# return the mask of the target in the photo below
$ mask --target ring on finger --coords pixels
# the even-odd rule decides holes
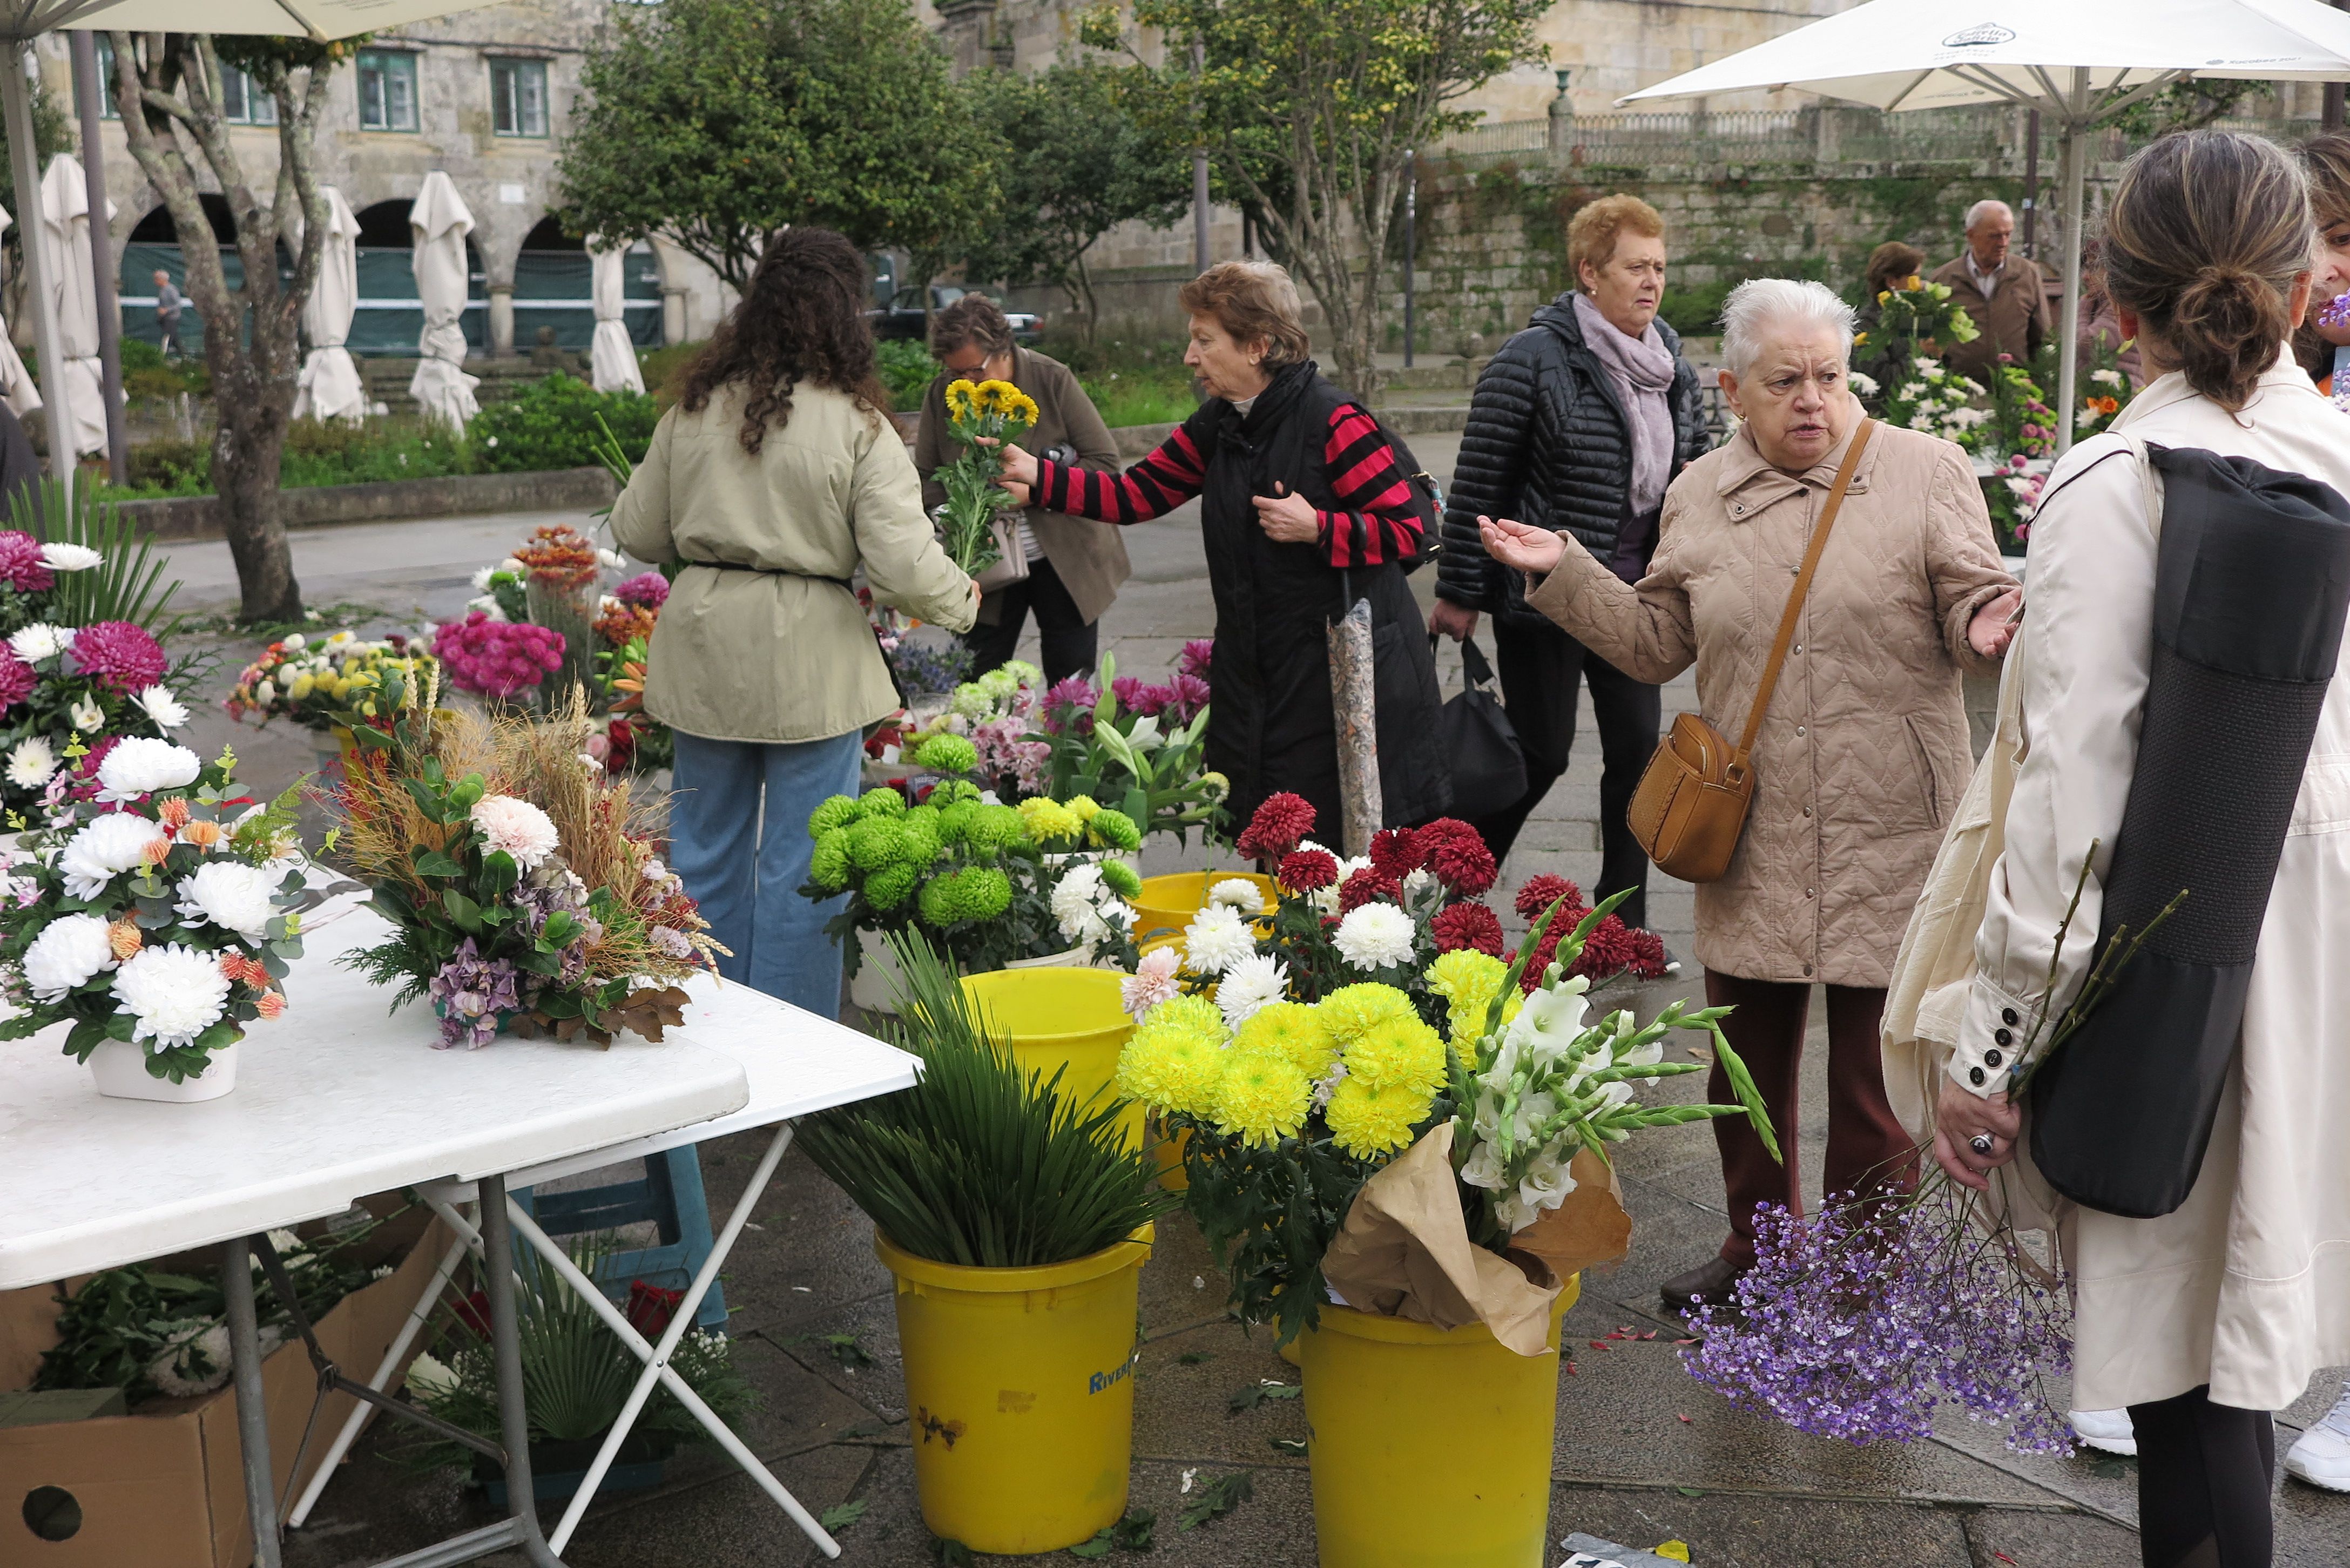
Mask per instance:
[[[1988,1157],[1993,1152],[1996,1141],[1992,1134],[1986,1132],[1978,1132],[1968,1140],[1968,1147],[1977,1155]]]

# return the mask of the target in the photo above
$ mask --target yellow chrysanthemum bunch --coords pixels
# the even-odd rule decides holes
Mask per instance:
[[[1326,1031],[1319,1008],[1285,1001],[1262,1007],[1243,1023],[1235,1037],[1234,1049],[1266,1053],[1282,1056],[1311,1080],[1326,1076],[1336,1060],[1337,1045]]]
[[[1040,843],[1077,838],[1084,835],[1090,814],[1082,815],[1068,805],[1039,796],[1020,801],[1015,808],[1028,829],[1031,838]]]
[[[1342,1047],[1349,1044],[1378,1021],[1398,1016],[1417,1017],[1409,997],[1392,986],[1367,981],[1336,989],[1318,1004],[1316,1010],[1329,1036]]]
[[[1324,1112],[1334,1139],[1348,1153],[1366,1158],[1399,1149],[1410,1142],[1413,1128],[1430,1115],[1434,1096],[1446,1078],[1447,1058],[1443,1038],[1419,1018],[1406,996],[1390,986],[1361,984],[1335,991],[1315,1011],[1324,1016],[1327,1032],[1340,1041],[1346,1072]]]
[[[1117,1071],[1117,1085],[1123,1095],[1156,1109],[1209,1117],[1217,1114],[1226,1066],[1227,1033],[1215,1002],[1201,996],[1180,996],[1159,1005],[1145,1015],[1121,1052]]]
[[[1062,804],[1070,811],[1076,814],[1082,822],[1089,825],[1096,815],[1103,809],[1089,794],[1079,794]]]
[[[1214,1116],[1223,1132],[1240,1135],[1245,1142],[1263,1147],[1299,1132],[1312,1106],[1313,1082],[1295,1063],[1274,1049],[1244,1049],[1237,1046],[1226,1052]]]
[[[1425,973],[1430,990],[1447,1001],[1449,1039],[1454,1049],[1468,1054],[1483,1032],[1492,1000],[1506,981],[1507,967],[1501,960],[1471,949],[1461,949],[1440,955]],[[1504,1005],[1503,1023],[1514,1018],[1523,1002],[1523,996],[1512,996]]]
[[[1377,1088],[1351,1076],[1340,1082],[1323,1113],[1335,1140],[1345,1151],[1362,1158],[1401,1149],[1412,1141],[1413,1128],[1430,1113],[1430,1096],[1398,1087]]]

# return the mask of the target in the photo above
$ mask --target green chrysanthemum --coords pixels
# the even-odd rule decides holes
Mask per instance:
[[[967,842],[971,824],[983,807],[973,802],[958,802],[949,805],[940,812],[937,823],[938,835],[942,843],[951,846]]]
[[[939,733],[922,742],[916,753],[916,761],[921,767],[935,772],[950,774],[965,774],[977,765],[978,754],[975,746],[964,737],[951,733]]]
[[[879,816],[899,815],[907,809],[906,797],[897,789],[886,785],[866,792],[857,802],[857,811],[859,820],[870,820]]]
[[[902,857],[904,835],[900,825],[894,821],[868,818],[847,830],[847,847],[849,859],[859,868],[870,872],[898,861]]]
[[[1126,813],[1111,808],[1103,808],[1096,813],[1088,826],[1091,836],[1098,844],[1121,851],[1133,851],[1139,847],[1141,836],[1137,824]]]
[[[885,867],[868,877],[863,889],[868,902],[876,909],[887,910],[898,908],[911,895],[920,880],[921,867],[916,865],[900,863]]]
[[[1138,898],[1141,892],[1141,878],[1132,867],[1121,860],[1107,859],[1101,863],[1100,869],[1104,883],[1119,897],[1130,900]]]
[[[1027,826],[1014,807],[1000,805],[979,805],[965,829],[964,841],[978,851],[993,851],[1027,841]]]
[[[826,799],[810,815],[807,829],[812,839],[820,839],[828,832],[846,826],[858,817],[858,804],[855,798],[845,794],[837,794]]]
[[[969,779],[944,779],[933,787],[925,804],[943,810],[959,803],[978,803],[982,793],[977,785]]]
[[[836,826],[818,837],[812,853],[809,879],[817,886],[829,890],[838,890],[848,885],[851,865],[848,850],[849,829]]]

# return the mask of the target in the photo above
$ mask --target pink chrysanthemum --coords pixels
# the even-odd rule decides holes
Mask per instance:
[[[25,701],[38,684],[36,671],[0,644],[0,711],[4,711]]]
[[[31,535],[19,530],[0,531],[0,582],[5,582],[20,593],[47,591],[54,586],[54,576],[43,561],[41,545]]]
[[[630,606],[657,610],[664,606],[671,589],[668,580],[657,572],[648,572],[622,581],[613,590],[613,597]]]
[[[484,611],[475,610],[463,620],[446,623],[436,629],[433,650],[460,689],[502,699],[540,684],[547,673],[560,667],[565,646],[563,634],[533,624],[489,620]]]
[[[118,620],[97,622],[80,628],[73,637],[69,650],[77,669],[109,690],[131,695],[161,681],[168,670],[168,661],[161,644],[145,629],[131,623]]]

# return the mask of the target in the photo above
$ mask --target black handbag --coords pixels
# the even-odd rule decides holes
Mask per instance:
[[[1462,641],[1463,690],[1443,705],[1438,724],[1441,753],[1451,763],[1453,815],[1472,821],[1504,810],[1524,796],[1528,780],[1522,745],[1500,701],[1489,690],[1494,672],[1472,638]]]
[[[2250,981],[2277,867],[2350,613],[2350,503],[2325,483],[2200,450],[2146,448],[2165,482],[2154,612],[2154,649],[2135,770],[2105,884],[2097,953],[2106,954],[2122,925],[2137,934],[2183,889],[2187,898],[2116,976],[2112,991],[2030,1082],[2032,1152],[2041,1173],[2057,1191],[2088,1208],[2138,1220],[2169,1214],[2186,1200],[2198,1178],[2236,1054]]]

